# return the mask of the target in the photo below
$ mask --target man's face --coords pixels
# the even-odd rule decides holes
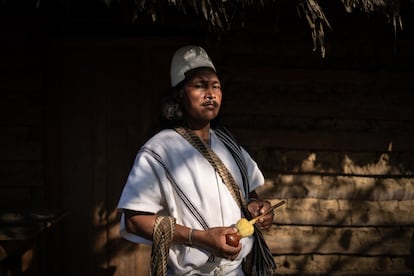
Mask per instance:
[[[209,69],[201,69],[194,72],[191,77],[184,86],[183,105],[184,110],[187,121],[194,123],[198,125],[208,123],[212,120],[217,117],[221,104],[222,97],[221,84],[215,72]]]

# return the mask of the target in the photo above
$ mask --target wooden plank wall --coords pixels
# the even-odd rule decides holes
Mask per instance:
[[[256,160],[266,176],[266,183],[259,194],[275,203],[283,198],[288,204],[277,211],[273,227],[265,235],[275,257],[279,274],[336,273],[350,275],[404,274],[411,275],[413,270],[414,220],[412,214],[414,207],[414,167],[413,124],[414,112],[412,108],[414,101],[412,71],[400,72],[365,70],[309,70],[301,68],[273,68],[251,63],[246,67],[234,67],[230,62],[224,66],[225,72],[238,71],[223,85],[226,89],[223,121],[231,126],[236,136]],[[250,60],[254,58],[246,53],[237,60]]]
[[[190,38],[172,38],[143,37],[129,38],[96,37],[88,38],[70,37],[64,40],[64,72],[62,102],[62,179],[63,205],[72,212],[65,222],[65,234],[64,238],[65,252],[64,266],[66,275],[79,275],[79,267],[84,275],[147,275],[149,248],[130,243],[119,237],[119,215],[116,208],[124,184],[138,149],[156,130],[158,123],[158,113],[161,94],[168,85],[169,68],[168,64],[173,51]]]
[[[44,130],[43,126],[44,92],[44,72],[38,69],[42,67],[42,41],[33,41],[32,48],[25,47],[26,34],[14,37],[6,36],[2,37],[2,52],[0,66],[1,77],[0,86],[1,95],[0,108],[0,174],[1,178],[0,185],[0,208],[12,204],[23,206],[29,206],[40,203],[44,198],[43,151]],[[8,39],[14,39],[14,43],[8,43]]]
[[[61,257],[61,270],[66,275],[144,275],[148,270],[148,247],[131,244],[119,238],[119,215],[116,210],[118,199],[138,148],[156,130],[158,123],[157,112],[161,93],[168,85],[169,60],[174,50],[182,44],[202,42],[212,54],[222,77],[225,94],[222,119],[256,160],[266,176],[266,184],[259,193],[274,202],[284,198],[289,203],[277,212],[275,224],[266,236],[272,249],[281,274],[332,273],[356,274],[379,273],[413,273],[413,182],[413,105],[412,54],[407,50],[401,58],[378,60],[383,53],[359,60],[355,48],[336,54],[325,62],[306,53],[309,45],[301,45],[300,39],[279,41],[279,47],[268,36],[258,40],[225,40],[217,47],[216,42],[207,43],[204,37],[143,36],[139,37],[74,37],[50,39],[45,44],[47,50],[39,62],[45,73],[42,86],[18,84],[27,88],[15,91],[9,79],[6,111],[23,110],[30,113],[21,124],[16,117],[11,117],[2,124],[2,132],[18,133],[11,137],[34,137],[38,144],[35,151],[18,149],[16,145],[31,146],[24,138],[3,138],[2,162],[9,168],[16,166],[16,173],[39,184],[49,207],[68,209],[70,213],[57,237],[62,240],[62,246],[56,254]],[[27,136],[27,118],[32,118],[33,125],[44,126],[44,136]],[[23,169],[16,164],[20,152],[34,153]],[[36,79],[37,71],[29,66],[30,80]],[[45,119],[38,121],[39,110],[45,111]],[[25,198],[23,193],[16,196],[22,202]],[[15,79],[21,80],[22,76],[14,72]],[[34,51],[25,55],[38,57]],[[33,171],[27,164],[35,165]]]

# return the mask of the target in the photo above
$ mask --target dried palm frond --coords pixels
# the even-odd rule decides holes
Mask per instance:
[[[326,56],[325,39],[325,26],[332,30],[331,26],[322,9],[316,0],[298,0],[299,15],[303,14],[311,30],[313,45],[313,52],[320,48],[320,53],[323,58]]]
[[[380,7],[384,7],[385,5],[385,0],[342,0],[347,12],[352,12],[352,10],[356,8],[368,13],[372,12]]]
[[[230,29],[231,18],[235,18],[235,13],[238,12],[240,17],[243,17],[243,12],[253,8],[263,8],[270,2],[277,2],[274,0],[270,0],[266,1],[262,0],[202,0],[168,0],[168,4],[174,6],[180,11],[186,14],[189,7],[197,14],[201,13],[203,17],[207,20],[212,28],[218,30]],[[326,57],[325,36],[325,28],[331,29],[330,24],[322,9],[316,0],[296,0],[299,12],[299,14],[303,16],[308,23],[311,30],[314,51],[319,50],[322,57]],[[154,21],[157,20],[157,15],[155,14],[154,3],[158,3],[162,1],[150,0],[140,0],[140,11],[146,11],[150,13]],[[227,11],[231,9],[233,12],[230,18]],[[242,27],[244,23],[242,19]]]
[[[391,23],[393,27],[394,37],[394,52],[396,51],[396,47],[395,43],[397,38],[397,31],[403,29],[402,19],[400,13],[400,0],[342,0],[343,3],[347,12],[351,13],[354,9],[358,9],[368,14],[372,13],[376,11],[382,10],[390,23]]]
[[[184,14],[188,14],[189,9],[193,10],[195,14],[203,16],[205,20],[207,20],[212,28],[221,30],[229,29],[230,22],[229,18],[234,17],[234,13],[239,12],[242,17],[243,11],[255,7],[264,7],[267,2],[274,2],[277,0],[266,0],[268,1],[260,0],[134,0],[137,7],[135,17],[136,19],[142,13],[148,13],[154,21],[158,20],[157,11],[160,11],[166,4],[171,7],[175,7],[176,9]],[[107,3],[113,1],[120,1],[118,0],[101,0]],[[229,9],[233,11],[232,16],[228,16]]]
[[[342,0],[343,3],[347,12],[351,13],[354,9],[358,9],[368,14],[374,12],[374,11],[383,10],[386,16],[391,19],[395,32],[398,26],[402,30],[402,22],[400,14],[400,0]]]
[[[243,12],[253,8],[265,8],[269,2],[276,2],[276,0],[195,0],[168,0],[168,4],[174,6],[179,10],[185,13],[188,8],[193,9],[197,15],[201,13],[213,29],[230,29],[230,24],[236,15],[236,10],[239,17],[244,18]],[[319,51],[322,57],[326,57],[325,36],[326,30],[333,30],[326,15],[317,0],[295,0],[298,10],[299,15],[308,23],[311,31],[313,46],[313,51]],[[379,11],[383,12],[393,26],[394,30],[394,42],[396,38],[397,31],[403,29],[402,20],[400,13],[400,0],[341,0],[347,12],[351,12],[355,9],[367,14]],[[152,15],[153,20],[157,19],[154,8],[154,4],[160,4],[163,0],[141,0],[141,9],[149,11]],[[228,15],[229,10],[232,10],[231,16]],[[106,2],[112,0],[102,0]],[[242,26],[245,20],[242,20]]]
[[[328,20],[329,14],[325,15],[324,11],[318,2],[321,0],[100,0],[109,8],[115,6],[121,2],[127,2],[129,16],[132,7],[132,22],[147,16],[154,22],[161,21],[166,8],[174,8],[185,15],[192,13],[203,18],[207,22],[211,30],[230,30],[232,26],[233,22],[239,22],[243,28],[248,14],[260,12],[265,10],[269,7],[276,9],[285,5],[272,5],[284,1],[296,4],[300,15],[310,27],[314,51],[319,51],[322,57],[326,57],[325,36],[326,30],[333,30]],[[341,0],[347,12],[360,11],[368,15],[377,11],[383,13],[385,18],[392,24],[394,32],[394,43],[396,40],[397,32],[403,29],[403,21],[400,12],[400,8],[401,2],[413,6],[414,0]],[[88,2],[83,0],[59,0],[68,7],[82,4]],[[36,0],[30,0],[36,8],[41,8],[43,3],[48,1]],[[18,0],[2,0],[0,5],[10,3]],[[325,5],[330,1],[324,1]],[[237,18],[242,20],[233,20]]]

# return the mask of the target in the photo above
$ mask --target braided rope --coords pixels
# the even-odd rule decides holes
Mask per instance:
[[[163,276],[167,275],[168,265],[168,260],[169,250],[174,235],[175,225],[175,219],[171,217],[161,216],[157,216],[155,220],[154,228],[153,233],[153,244],[151,254],[151,265],[150,276]]]
[[[221,160],[211,148],[206,145],[198,136],[193,133],[190,129],[180,127],[175,129],[175,130],[194,146],[209,162],[214,168],[218,173],[222,179],[224,184],[225,184],[238,205],[243,211],[246,215],[248,214],[244,197],[241,196],[241,191],[232,175],[228,170]]]
[[[191,144],[205,157],[214,168],[220,176],[236,202],[243,212],[246,218],[250,219],[251,217],[247,209],[246,200],[241,195],[240,189],[231,174],[218,156],[197,136],[188,128],[179,127],[174,130],[185,138]],[[255,241],[254,246],[252,251],[253,255],[253,262],[249,272],[254,276],[268,276],[273,275],[274,270],[276,267],[272,254],[265,241],[260,229],[255,226],[255,232],[254,230]]]

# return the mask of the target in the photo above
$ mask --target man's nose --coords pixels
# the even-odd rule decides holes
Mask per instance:
[[[206,90],[206,96],[204,96],[208,99],[214,99],[215,97],[215,93],[213,87],[214,86],[208,86]]]

